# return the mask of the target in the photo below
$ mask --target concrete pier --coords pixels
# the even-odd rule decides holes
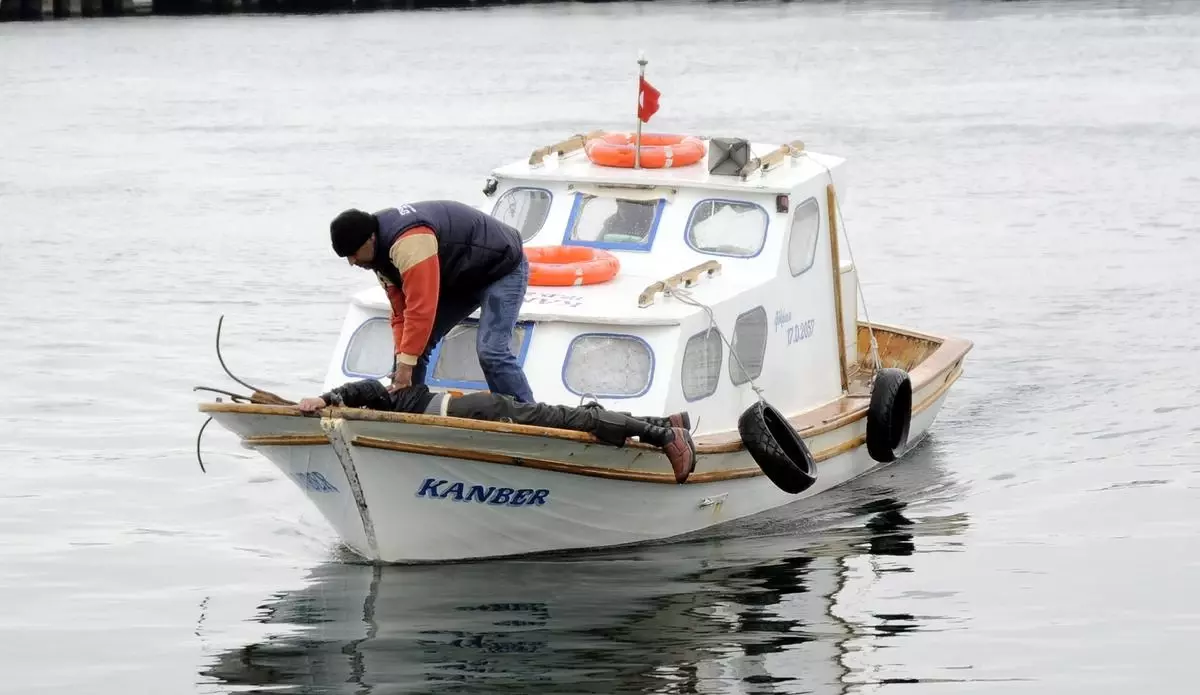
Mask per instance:
[[[153,0],[0,0],[0,21],[22,21],[60,19],[79,17],[105,17],[142,14],[149,14],[153,12]],[[208,0],[211,2],[231,0]],[[241,0],[232,0],[240,4]]]
[[[0,0],[0,21],[23,21],[154,14],[179,15],[228,14],[244,12],[291,13],[352,12],[392,9],[416,10],[433,8],[474,7],[505,4],[522,4],[522,0]]]

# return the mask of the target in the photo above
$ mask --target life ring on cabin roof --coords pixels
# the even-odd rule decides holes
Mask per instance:
[[[610,281],[619,271],[620,264],[617,257],[606,250],[581,246],[563,246],[545,246],[525,247],[524,251],[529,263],[529,277],[528,284],[532,286],[574,286],[596,284]]]
[[[689,135],[659,134],[641,134],[640,166],[644,168],[672,168],[692,165],[703,159],[706,153],[706,146],[700,138]],[[622,168],[633,168],[635,161],[635,153],[639,148],[635,147],[636,135],[624,133],[610,133],[586,141],[585,151],[590,161],[597,165]]]

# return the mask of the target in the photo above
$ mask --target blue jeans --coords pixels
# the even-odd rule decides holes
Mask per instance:
[[[494,282],[477,295],[459,298],[440,298],[433,329],[427,346],[413,370],[412,384],[425,383],[432,349],[454,327],[467,318],[476,309],[481,310],[476,345],[479,363],[490,392],[508,395],[521,402],[534,403],[534,397],[516,355],[511,352],[510,345],[528,283],[529,267],[523,253],[519,265],[508,274]]]

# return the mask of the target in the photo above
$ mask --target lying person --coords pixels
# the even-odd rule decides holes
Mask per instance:
[[[579,407],[519,402],[510,396],[488,392],[476,392],[459,396],[431,392],[425,384],[418,384],[391,392],[377,380],[365,379],[347,383],[317,397],[303,398],[297,406],[302,412],[312,413],[328,406],[333,406],[504,422],[586,432],[607,444],[622,447],[630,436],[663,449],[671,465],[677,482],[683,483],[694,469],[696,460],[695,445],[688,431],[690,421],[686,411],[665,417],[634,417],[630,414],[606,410],[595,402]]]

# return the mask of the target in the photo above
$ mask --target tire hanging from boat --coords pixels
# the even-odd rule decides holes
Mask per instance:
[[[912,412],[912,388],[908,372],[897,368],[885,368],[878,370],[874,378],[870,403],[867,415],[866,443],[869,454],[874,461],[885,463],[896,460],[907,444]]]
[[[744,445],[764,474],[780,489],[790,494],[797,494],[805,491],[816,482],[817,474],[815,459],[796,431],[779,411],[762,399],[743,412],[738,421],[738,430]]]

